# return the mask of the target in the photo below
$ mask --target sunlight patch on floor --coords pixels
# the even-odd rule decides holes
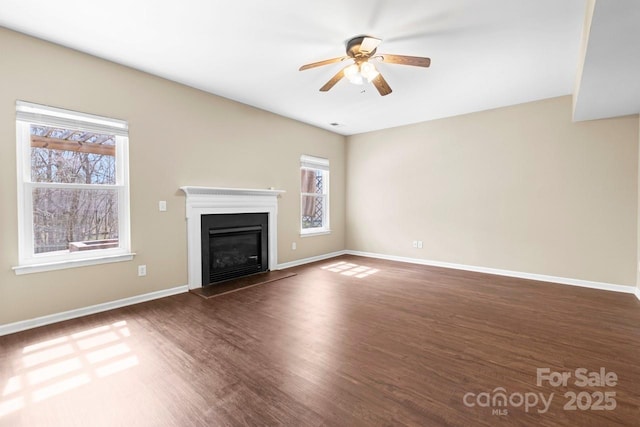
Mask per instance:
[[[91,381],[87,374],[81,374],[73,377],[58,381],[49,386],[39,388],[33,391],[32,396],[34,402],[39,402],[51,397],[64,393],[64,392],[78,387],[82,385],[87,384]]]
[[[133,367],[139,364],[138,356],[131,356],[126,358],[106,365],[96,369],[96,373],[98,377],[102,378],[125,370]]]
[[[0,400],[0,418],[22,409],[30,404],[39,402],[85,385],[98,378],[103,378],[139,365],[139,360],[125,341],[131,334],[126,321],[119,321],[112,324],[98,327],[29,345],[23,348],[21,366],[16,367],[15,375],[9,378],[3,388]]]
[[[0,417],[19,410],[25,407],[24,398],[21,396],[16,398],[4,400],[0,403]]]
[[[29,385],[36,385],[66,374],[80,369],[82,368],[82,364],[77,356],[60,362],[47,365],[26,373]]]
[[[326,266],[320,268],[322,269],[341,274],[341,275],[350,276],[358,278],[362,278],[367,277],[381,271],[378,269],[362,266],[352,263],[342,261]]]

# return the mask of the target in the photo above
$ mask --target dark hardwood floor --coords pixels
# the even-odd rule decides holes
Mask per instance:
[[[349,426],[367,425],[474,426],[515,425],[548,426],[579,426],[640,425],[640,302],[632,295],[371,259],[346,256],[293,269],[298,275],[207,300],[188,293],[6,336],[0,339],[0,426],[213,426],[232,425]],[[604,386],[579,386],[575,372],[578,368],[615,373],[617,380]],[[537,384],[537,368],[571,375],[566,385]],[[565,410],[573,392],[576,396],[575,410]],[[540,399],[553,395],[547,411]]]

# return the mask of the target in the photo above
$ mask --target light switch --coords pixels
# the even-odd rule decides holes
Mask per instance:
[[[167,202],[165,201],[159,201],[158,207],[159,205],[159,211],[163,212],[167,211]]]

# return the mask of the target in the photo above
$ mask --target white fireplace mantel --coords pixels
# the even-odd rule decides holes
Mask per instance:
[[[202,287],[201,244],[201,215],[239,213],[269,213],[269,218],[268,246],[269,254],[268,266],[271,271],[277,267],[277,199],[285,190],[261,189],[245,189],[210,187],[184,186],[179,188],[186,194],[187,239],[188,245],[188,273],[189,289]]]

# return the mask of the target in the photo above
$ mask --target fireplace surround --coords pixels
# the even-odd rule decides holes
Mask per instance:
[[[226,214],[259,213],[267,213],[268,236],[267,240],[268,258],[266,262],[266,269],[273,270],[277,267],[277,223],[278,197],[284,192],[283,190],[243,189],[208,187],[185,186],[179,188],[186,194],[187,241],[188,247],[188,271],[189,289],[203,287],[202,251],[202,217],[207,215]]]

